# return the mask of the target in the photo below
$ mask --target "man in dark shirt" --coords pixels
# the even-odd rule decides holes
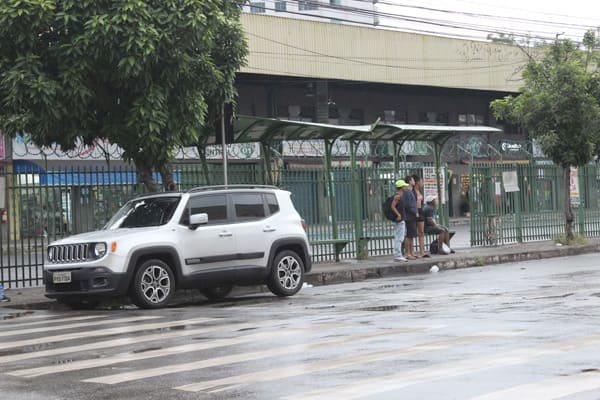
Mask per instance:
[[[444,254],[442,244],[446,244],[450,249],[450,237],[449,232],[447,228],[435,222],[434,217],[437,204],[437,197],[433,195],[428,195],[425,199],[426,206],[423,209],[423,214],[425,221],[425,234],[438,234],[438,254]],[[450,250],[451,254],[455,251]]]
[[[417,227],[418,212],[416,198],[413,190],[414,182],[414,178],[409,175],[403,180],[410,185],[404,192],[402,199],[404,203],[405,214],[404,217],[406,228],[405,251],[405,257],[410,260],[416,259],[414,252],[414,243],[413,239],[418,236]]]

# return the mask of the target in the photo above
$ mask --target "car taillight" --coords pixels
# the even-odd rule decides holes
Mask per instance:
[[[304,219],[301,219],[301,223],[302,227],[305,231],[306,233],[307,229],[307,225]]]

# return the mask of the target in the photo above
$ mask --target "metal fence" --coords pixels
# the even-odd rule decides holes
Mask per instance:
[[[587,237],[600,237],[600,170],[598,165],[589,165],[571,171],[570,187],[565,188],[562,167],[550,164],[493,164],[472,164],[470,168],[470,184],[469,191],[471,210],[471,246],[490,246],[552,239],[565,232],[564,197],[565,190],[569,190],[575,219],[574,231]],[[519,191],[510,191],[511,185]]]
[[[73,234],[95,230],[103,226],[119,207],[129,199],[144,192],[143,184],[138,183],[135,169],[70,168],[44,171],[35,170],[3,171],[2,175],[5,210],[2,215],[0,242],[0,281],[8,287],[22,287],[42,285],[42,269],[47,243]],[[333,189],[330,194],[326,170],[322,168],[300,169],[285,169],[273,171],[269,181],[264,169],[258,164],[242,165],[231,164],[228,169],[228,183],[263,184],[270,181],[291,192],[297,209],[308,224],[308,234],[316,261],[332,261],[340,258],[392,254],[393,225],[381,214],[381,203],[394,192],[393,184],[397,177],[410,173],[422,174],[423,164],[406,164],[400,172],[394,172],[392,168],[359,168],[354,172],[349,168],[337,168],[330,171]],[[174,176],[181,190],[208,184],[223,184],[223,172],[220,165],[187,164],[175,166]],[[161,176],[154,176],[159,182]]]

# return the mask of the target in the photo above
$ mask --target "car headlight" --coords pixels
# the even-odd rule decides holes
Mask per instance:
[[[107,251],[107,247],[106,243],[95,243],[93,249],[93,254],[95,258],[100,258],[105,255]]]

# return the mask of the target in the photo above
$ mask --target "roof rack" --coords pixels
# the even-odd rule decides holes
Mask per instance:
[[[231,185],[221,185],[205,186],[195,187],[190,189],[185,193],[190,193],[197,192],[215,190],[240,189],[279,189],[277,186],[271,185],[243,184],[235,184]]]

